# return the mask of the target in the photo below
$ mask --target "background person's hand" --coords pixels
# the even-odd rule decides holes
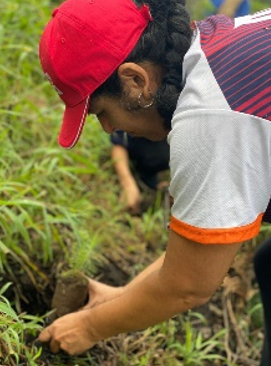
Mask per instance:
[[[223,14],[229,17],[231,17],[233,18],[238,8],[242,2],[244,0],[224,0],[221,5],[218,9],[217,12],[217,14]]]
[[[140,191],[138,187],[135,182],[126,186],[123,191],[120,197],[121,202],[127,207],[127,211],[131,213],[132,214],[137,215],[141,213],[141,203],[142,199]]]

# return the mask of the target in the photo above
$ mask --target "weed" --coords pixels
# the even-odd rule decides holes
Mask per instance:
[[[0,290],[0,323],[1,325],[0,330],[1,334],[0,347],[0,362],[6,364],[19,364],[21,360],[32,366],[36,366],[35,360],[38,359],[41,354],[41,350],[35,346],[29,347],[25,345],[26,336],[36,336],[38,331],[42,328],[43,320],[38,317],[25,314],[17,315],[10,303],[3,295],[6,290],[11,284],[7,284]]]

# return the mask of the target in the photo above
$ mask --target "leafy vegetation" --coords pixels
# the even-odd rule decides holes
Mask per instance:
[[[0,335],[0,364],[9,366],[20,365],[93,365],[140,366],[151,365],[176,366],[211,365],[256,365],[262,342],[262,316],[261,305],[251,265],[251,254],[260,239],[268,234],[269,228],[265,226],[260,237],[245,247],[236,260],[229,277],[208,306],[183,315],[144,331],[112,338],[106,342],[102,342],[84,356],[72,358],[62,354],[54,356],[35,342],[38,332],[45,323],[45,316],[50,310],[57,274],[68,268],[78,269],[90,276],[96,276],[111,284],[123,284],[160,254],[166,244],[165,213],[162,200],[159,196],[141,218],[133,217],[124,212],[118,200],[118,185],[112,169],[109,151],[110,147],[108,138],[94,118],[89,117],[84,130],[84,136],[73,151],[64,151],[56,143],[63,110],[63,106],[48,82],[44,80],[38,60],[38,42],[43,27],[57,3],[47,0],[30,0],[26,2],[1,0],[0,7],[1,20],[0,29],[0,143]],[[257,2],[252,4],[256,9],[264,8],[263,3]],[[205,2],[196,9],[200,17]]]
[[[42,319],[35,316],[24,314],[17,315],[15,311],[13,310],[9,301],[5,298],[3,294],[5,290],[10,284],[6,284],[0,291],[0,319],[1,329],[0,352],[0,358],[4,364],[8,364],[12,365],[19,364],[21,359],[23,359],[27,365],[36,366],[35,360],[41,355],[41,348],[38,349],[33,343],[31,346],[27,346],[26,342],[27,336],[34,334],[41,329]]]

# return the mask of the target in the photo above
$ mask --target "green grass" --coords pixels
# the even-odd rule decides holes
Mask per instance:
[[[0,319],[1,329],[0,352],[0,356],[1,364],[8,365],[18,365],[22,360],[27,364],[33,366],[37,366],[35,360],[39,358],[42,352],[41,348],[36,347],[34,343],[30,346],[26,345],[26,336],[35,335],[38,331],[42,329],[43,320],[40,318],[26,314],[17,315],[7,298],[4,297],[4,293],[10,284],[6,284],[0,291]]]

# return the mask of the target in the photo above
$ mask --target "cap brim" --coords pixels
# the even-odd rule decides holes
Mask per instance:
[[[71,149],[78,141],[82,131],[88,111],[89,101],[89,97],[88,97],[77,105],[73,107],[66,107],[63,118],[63,122],[61,128],[58,138],[58,141],[61,146],[67,149]]]

